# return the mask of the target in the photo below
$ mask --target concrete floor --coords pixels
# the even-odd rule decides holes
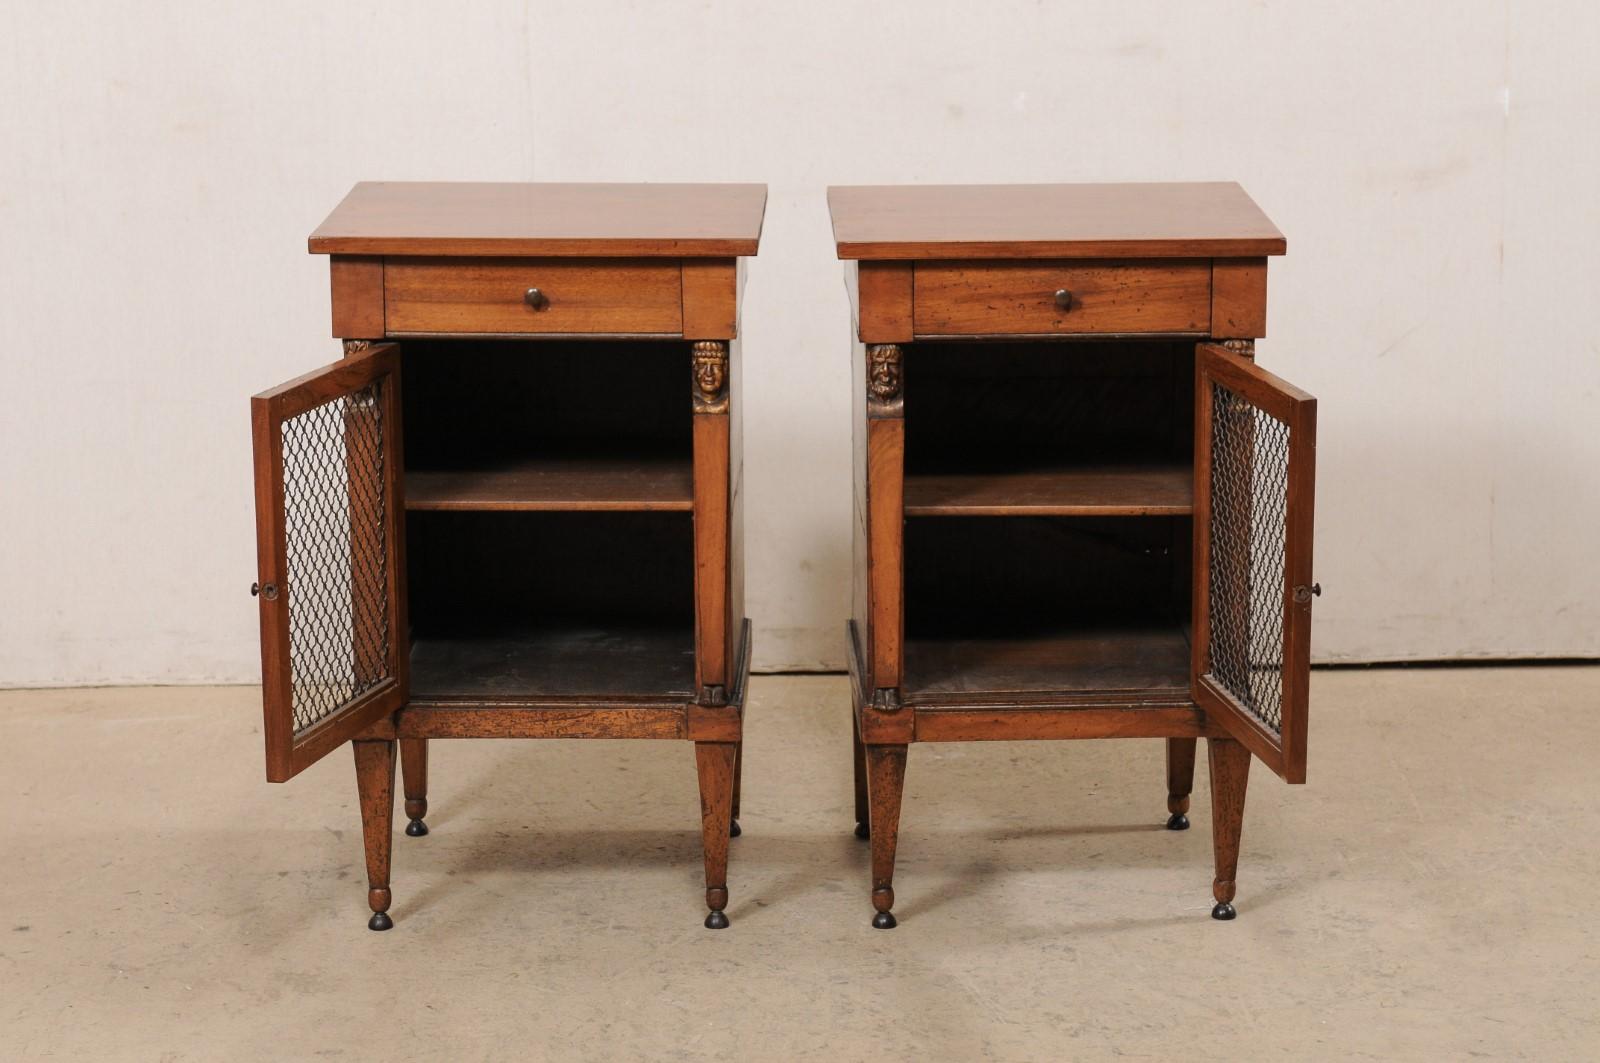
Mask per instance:
[[[1210,920],[1211,853],[1203,755],[1190,832],[1167,833],[1159,741],[918,746],[911,753],[897,886],[899,930],[871,930],[866,847],[852,836],[845,680],[833,677],[757,678],[749,714],[742,837],[732,844],[730,931],[704,931],[693,756],[687,743],[435,742],[430,837],[396,837],[394,931],[369,933],[351,756],[341,751],[283,787],[264,783],[255,689],[128,689],[0,693],[0,779],[10,796],[0,873],[0,1057],[7,1059],[408,1059],[1047,1060],[1070,1058],[1595,1058],[1600,1055],[1599,848],[1600,668],[1317,672],[1314,680],[1310,785],[1290,789],[1257,765],[1247,805],[1236,922]]]

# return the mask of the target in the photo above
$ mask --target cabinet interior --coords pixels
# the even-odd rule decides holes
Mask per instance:
[[[692,506],[692,455],[688,345],[678,341],[498,341],[445,339],[407,340],[402,353],[408,509],[641,510],[689,510]]]
[[[403,349],[407,565],[415,699],[502,701],[587,695],[626,697],[691,697],[694,687],[692,451],[688,345],[674,341],[488,341],[407,339]]]
[[[925,342],[911,345],[905,355],[906,473],[909,491],[921,480],[945,476],[1001,477],[1012,483],[1020,506],[1026,493],[1019,477],[1032,477],[1040,488],[1097,470],[1129,472],[1191,471],[1193,445],[1194,346],[1191,340]],[[1095,502],[1091,483],[1073,482],[1080,503]]]
[[[1187,690],[1192,553],[1193,342],[1120,340],[1103,342],[1004,342],[916,343],[906,353],[905,688],[912,697],[998,692],[1140,692]]]

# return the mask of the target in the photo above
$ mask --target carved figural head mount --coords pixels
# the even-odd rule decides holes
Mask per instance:
[[[902,350],[898,345],[889,344],[885,345],[871,345],[867,347],[867,384],[869,404],[886,407],[898,404],[902,393]]]
[[[726,391],[728,355],[726,344],[720,341],[699,341],[694,344],[692,355],[692,372],[694,387],[694,407],[697,412],[714,413],[727,412],[728,398]]]

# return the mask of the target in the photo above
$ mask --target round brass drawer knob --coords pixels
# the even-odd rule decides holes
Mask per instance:
[[[526,304],[533,309],[538,310],[545,308],[550,303],[547,297],[538,287],[530,287],[525,292],[523,297]]]
[[[1069,310],[1072,304],[1072,295],[1070,291],[1066,289],[1058,289],[1054,295],[1054,301],[1056,306],[1063,311]]]

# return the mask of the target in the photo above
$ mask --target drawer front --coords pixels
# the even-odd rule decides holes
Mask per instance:
[[[915,267],[913,298],[915,335],[923,336],[960,335],[1045,335],[1159,333],[1208,333],[1210,325],[1211,264],[1209,259],[1140,263],[1096,261],[960,262],[918,263]]]
[[[389,334],[420,333],[483,334],[679,334],[682,330],[681,270],[678,260],[510,259],[468,259],[388,258],[384,267],[385,327]]]

